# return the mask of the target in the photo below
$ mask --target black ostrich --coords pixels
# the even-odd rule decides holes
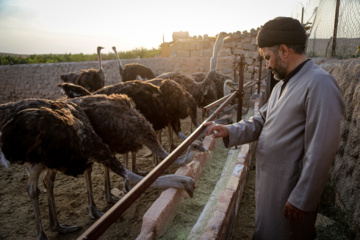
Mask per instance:
[[[80,92],[94,97],[90,98],[77,98],[67,101],[74,102],[82,108],[86,112],[92,123],[96,132],[110,148],[114,152],[124,154],[124,158],[127,166],[127,153],[132,151],[132,171],[142,175],[147,174],[144,172],[139,172],[136,165],[136,158],[135,154],[143,144],[146,146],[157,156],[163,160],[169,154],[162,148],[160,143],[156,139],[156,135],[152,127],[149,123],[149,119],[144,118],[142,114],[136,118],[130,118],[125,114],[121,104],[117,103],[118,109],[115,108],[116,104],[112,104],[111,107],[102,106],[111,100],[120,102],[111,92],[126,92],[123,98],[127,95],[138,94],[136,91],[131,94],[128,93],[132,91],[123,91],[120,86],[128,85],[132,82],[128,82],[115,85],[119,91],[105,91],[105,95],[101,94],[94,94],[87,91],[80,86],[67,83],[63,83],[58,85],[67,96],[74,96],[74,92],[78,93]],[[207,150],[202,147],[202,142],[194,142],[188,149],[186,154],[175,161],[174,164],[179,165],[185,164],[192,160],[196,153]],[[137,83],[140,83],[140,86],[148,86],[150,91],[146,91],[145,100],[151,100],[153,105],[158,104],[159,111],[164,111],[163,101],[159,101],[159,97],[154,98],[150,97],[160,93],[150,84],[141,84],[145,82],[136,81],[134,86],[129,90],[139,90]],[[112,197],[110,191],[110,182],[108,179],[108,172],[106,168],[105,173],[105,198],[107,202],[112,202],[117,200]],[[137,118],[140,125],[135,130],[133,126]],[[166,123],[157,122],[157,127],[165,127]],[[145,105],[140,105],[145,109],[147,114],[153,113],[147,109]],[[111,95],[114,97],[106,99],[106,95]],[[98,104],[95,100],[97,96],[99,99]],[[151,114],[153,122],[156,118]],[[126,142],[122,142],[122,139],[126,139]],[[107,90],[107,86],[102,90]],[[101,106],[100,102],[105,102]],[[151,139],[152,143],[148,143]],[[118,136],[121,136],[120,141]]]
[[[166,98],[171,100],[165,102],[167,111],[168,111],[170,118],[179,119],[184,119],[190,116],[191,121],[194,126],[197,127],[200,125],[197,119],[197,105],[195,100],[192,95],[185,91],[181,85],[174,81],[170,79],[164,79],[156,78],[146,81],[160,87],[163,94],[165,94]],[[173,144],[173,134],[172,130],[168,127],[168,135],[169,139],[170,147],[169,151],[171,151],[177,147]],[[177,126],[175,129],[181,129],[180,122],[175,120],[170,122],[176,122]]]
[[[197,107],[196,102],[192,95],[187,91],[186,92],[181,85],[174,81],[170,79],[165,79],[155,78],[147,81],[159,87],[163,94],[172,99],[171,104],[176,104],[171,107],[170,102],[167,102],[168,105],[167,108],[170,112],[172,109],[171,117],[179,118],[184,119],[190,116],[192,123],[197,127],[200,125],[197,119]]]
[[[213,51],[213,56],[210,61],[210,69],[206,77],[203,81],[199,82],[196,81],[192,78],[183,74],[176,72],[164,73],[158,76],[158,78],[167,79],[171,79],[183,86],[185,90],[189,92],[194,98],[197,104],[200,108],[205,106],[209,104],[218,99],[216,87],[214,83],[214,79],[216,78],[216,73],[217,57],[223,43],[224,39],[229,36],[227,33],[221,32],[218,36],[215,43]]]
[[[78,106],[72,102],[32,99],[18,102],[0,105],[0,111],[2,153],[9,162],[26,164],[29,177],[27,185],[27,190],[34,208],[37,231],[37,239],[47,239],[41,223],[40,210],[38,199],[40,191],[37,187],[38,178],[42,170],[47,170],[44,181],[44,185],[47,191],[51,229],[62,233],[75,232],[80,227],[60,225],[57,219],[53,190],[57,170],[75,177],[85,172],[86,180],[90,179],[91,167],[94,162],[100,163],[131,182],[138,183],[142,178],[123,167],[103,139],[96,134],[86,113]],[[165,175],[155,180],[151,187],[164,188],[173,187],[185,189],[191,197],[195,186],[194,180],[190,177],[178,175]],[[88,96],[84,100],[76,99],[80,102],[94,99],[94,105],[97,101],[100,105],[112,108],[112,100],[99,101],[100,97]],[[129,109],[133,109],[131,101],[125,96],[119,94],[117,98],[112,96],[102,98],[113,98],[125,102]],[[99,211],[94,213],[100,215]]]
[[[136,107],[152,125],[155,131],[162,130],[170,124],[171,127],[177,136],[181,139],[186,139],[186,135],[182,133],[181,129],[180,120],[189,115],[189,111],[191,111],[193,122],[197,127],[199,125],[193,112],[194,112],[193,104],[192,100],[187,97],[187,93],[178,85],[171,80],[162,81],[159,87],[147,81],[132,80],[134,81],[123,82],[113,85],[107,86],[92,93],[95,94],[104,94],[108,95],[113,94],[127,94],[135,103]],[[77,93],[90,94],[76,86],[64,83],[57,86],[61,87],[68,97],[74,96]],[[75,90],[71,90],[72,87]]]
[[[141,64],[135,63],[127,64],[126,63],[125,68],[123,68],[120,60],[115,46],[112,47],[113,51],[114,50],[118,63],[119,68],[119,72],[123,82],[129,81],[132,80],[140,80],[144,81],[155,78],[155,76],[151,69]]]
[[[92,125],[94,130],[113,152],[124,154],[129,152],[136,153],[144,145],[151,150],[154,154],[162,159],[166,158],[168,154],[162,147],[157,138],[156,134],[151,125],[135,107],[133,101],[126,95],[113,94],[109,95],[99,94],[70,99],[68,101],[76,104],[86,113]],[[173,164],[178,165],[183,165],[191,161],[197,153],[206,151],[201,142],[197,141],[190,145],[186,154],[175,160]],[[110,185],[108,169],[105,169],[105,197],[106,201],[111,202],[114,200],[110,192]],[[136,166],[136,160],[133,159],[133,170],[138,173]]]
[[[103,49],[103,47],[99,46],[97,48],[97,52],[99,64],[99,69],[85,69],[80,71],[80,73],[71,73],[64,75],[60,75],[60,78],[65,82],[67,82],[83,86],[86,89],[92,92],[104,87],[105,83],[105,73],[102,67],[101,58],[101,49]]]

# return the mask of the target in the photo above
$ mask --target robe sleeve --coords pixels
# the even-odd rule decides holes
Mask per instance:
[[[310,88],[304,106],[306,116],[304,142],[304,157],[302,163],[302,171],[299,179],[295,187],[287,200],[296,207],[304,211],[315,211],[326,183],[327,177],[336,153],[340,140],[340,123],[344,113],[345,104],[342,96],[335,79],[331,76],[327,75],[322,77],[316,81],[314,86]]]
[[[259,137],[262,129],[265,122],[267,109],[267,103],[259,111],[260,114],[255,115],[248,120],[240,120],[242,121],[227,126],[229,133],[229,137],[223,139],[224,144],[226,148],[251,142],[256,141]]]

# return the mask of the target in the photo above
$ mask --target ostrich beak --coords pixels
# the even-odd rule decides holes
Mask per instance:
[[[208,153],[210,151],[208,149],[204,147],[200,147],[199,150],[202,152]]]

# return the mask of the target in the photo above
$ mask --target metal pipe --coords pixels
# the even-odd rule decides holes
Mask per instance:
[[[227,98],[231,97],[231,99],[232,99],[237,96],[237,95],[239,92],[238,91],[233,91],[237,93],[237,94],[235,95],[229,94],[208,105],[204,107],[203,106],[203,111],[206,112],[207,112],[216,107],[226,100]],[[243,89],[246,89],[251,87],[258,83],[256,82],[258,81],[250,80],[250,81],[243,85]]]
[[[237,121],[240,121],[242,117],[242,109],[244,93],[243,85],[244,79],[244,71],[245,61],[243,54],[240,58],[239,67],[239,80],[238,84],[239,84],[238,104],[237,117]]]
[[[206,111],[208,111],[216,107],[226,100],[226,99],[232,95],[233,94],[228,94],[230,95],[227,95],[223,97],[208,105],[203,108]]]
[[[261,79],[262,69],[262,65],[263,57],[260,56],[259,59],[260,63],[259,64],[259,68],[258,83],[258,92],[256,93],[260,94]]]
[[[230,103],[233,99],[234,98],[238,95],[238,93],[236,90],[235,92],[229,95],[226,96],[228,96],[226,100],[209,116],[203,123],[214,120],[217,115],[219,115],[223,108]],[[196,136],[197,137],[199,134]]]

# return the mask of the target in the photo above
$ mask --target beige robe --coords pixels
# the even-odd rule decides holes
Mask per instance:
[[[285,239],[313,239],[316,234],[315,228],[316,210],[321,195],[340,140],[340,124],[344,111],[345,104],[336,80],[330,75],[310,60],[287,83],[280,98],[280,91],[283,81],[279,82],[274,88],[267,104],[260,109],[260,116],[255,116],[248,121],[243,121],[228,126],[229,138],[224,139],[225,146],[229,147],[257,140],[256,173],[256,214],[254,239],[278,240]],[[286,201],[306,212],[304,222],[289,222],[283,215],[283,209]]]

